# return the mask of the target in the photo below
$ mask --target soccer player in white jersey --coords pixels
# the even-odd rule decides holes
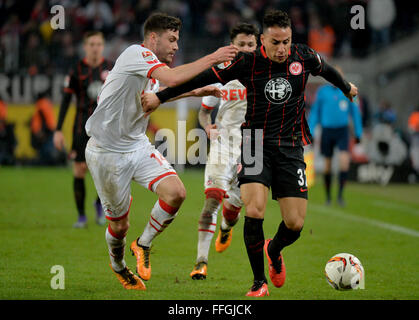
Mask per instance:
[[[145,133],[148,121],[148,114],[144,114],[140,97],[143,92],[159,90],[159,81],[168,86],[176,86],[190,79],[211,66],[233,59],[239,50],[233,46],[224,47],[192,63],[170,69],[166,64],[171,62],[178,47],[179,31],[181,24],[180,19],[156,12],[147,19],[144,26],[144,44],[133,45],[129,47],[118,57],[101,90],[98,100],[98,106],[86,124],[86,132],[90,138],[86,148],[86,159],[105,213],[109,223],[106,233],[106,240],[109,250],[111,267],[118,279],[126,289],[145,290],[145,286],[141,279],[128,269],[124,259],[125,239],[129,226],[128,216],[132,199],[129,183],[133,180],[157,194],[158,199],[151,211],[151,217],[141,236],[131,244],[130,249],[137,259],[137,272],[143,280],[149,280],[151,275],[150,256],[151,241],[172,222],[186,196],[186,192],[183,184],[170,164],[150,143]],[[192,91],[181,96],[215,94],[219,90],[213,86]]]
[[[203,97],[198,120],[210,139],[210,149],[205,170],[205,202],[200,216],[198,234],[198,243],[196,263],[190,275],[192,279],[197,280],[206,279],[207,273],[208,255],[211,242],[216,229],[218,211],[222,203],[222,211],[223,215],[215,245],[216,252],[222,252],[227,249],[231,242],[233,226],[238,222],[240,210],[243,204],[240,198],[240,190],[237,177],[237,164],[240,159],[240,152],[241,134],[240,127],[244,119],[247,105],[246,101],[246,88],[237,80],[233,80],[224,85],[220,83],[216,84],[222,91],[222,97],[209,96]],[[250,52],[254,51],[257,46],[258,30],[254,25],[246,23],[239,23],[230,32],[231,43],[237,47],[239,51]],[[214,123],[212,123],[211,114],[216,106],[220,106]],[[228,66],[229,62],[224,64]]]

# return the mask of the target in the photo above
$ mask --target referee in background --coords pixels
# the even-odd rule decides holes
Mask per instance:
[[[351,116],[354,128],[355,142],[359,143],[361,138],[363,129],[361,115],[358,105],[351,101],[344,95],[340,89],[330,84],[327,84],[319,88],[315,102],[312,106],[309,118],[309,124],[310,130],[314,135],[316,126],[320,124],[322,129],[321,133],[320,152],[325,157],[324,172],[324,182],[326,194],[326,204],[330,206],[331,202],[332,166],[332,159],[335,147],[337,146],[339,150],[339,185],[337,201],[340,206],[345,207],[345,202],[343,196],[343,192],[348,174],[350,162],[349,144],[350,138],[350,118]],[[343,75],[342,70],[336,65],[335,69]]]

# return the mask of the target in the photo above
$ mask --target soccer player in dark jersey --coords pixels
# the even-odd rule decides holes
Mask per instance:
[[[86,122],[97,106],[97,97],[101,87],[108,73],[113,67],[113,63],[107,60],[103,57],[104,43],[104,38],[102,32],[93,31],[85,33],[83,41],[83,48],[86,56],[76,64],[69,72],[65,79],[64,90],[56,131],[54,133],[54,144],[57,149],[62,150],[64,146],[64,136],[62,132],[62,126],[72,98],[73,94],[76,96],[77,102],[76,114],[73,127],[73,141],[70,156],[74,160],[73,171],[74,180],[73,185],[75,200],[78,213],[78,220],[74,225],[75,228],[83,228],[87,226],[87,221],[85,213],[85,200],[86,196],[84,179],[86,174],[87,168],[85,157],[85,150],[88,139],[85,129]],[[99,225],[103,225],[105,221],[100,199],[98,197],[94,204],[96,212],[96,221]]]
[[[306,214],[307,202],[307,185],[303,152],[303,146],[311,143],[311,136],[305,115],[304,91],[309,75],[321,76],[340,89],[351,101],[357,94],[357,87],[344,80],[336,70],[324,61],[320,55],[304,44],[292,44],[291,22],[287,14],[281,11],[272,10],[265,13],[263,21],[263,33],[260,38],[262,46],[253,53],[241,53],[225,68],[214,67],[202,73],[190,81],[176,87],[166,89],[156,94],[144,94],[142,98],[144,111],[150,113],[160,104],[173,97],[197,87],[218,81],[224,83],[237,79],[247,88],[247,110],[242,127],[242,154],[241,159],[242,169],[239,173],[239,180],[241,195],[246,211],[244,226],[244,240],[250,264],[253,272],[254,282],[247,296],[261,297],[269,294],[264,269],[264,254],[268,257],[270,281],[277,287],[281,287],[285,281],[285,265],[281,250],[297,241],[300,236]],[[272,188],[272,198],[279,203],[282,220],[273,239],[264,239],[263,224],[269,188]],[[253,163],[249,161],[251,154],[255,155]]]

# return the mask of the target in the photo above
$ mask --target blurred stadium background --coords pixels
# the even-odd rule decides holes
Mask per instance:
[[[6,133],[2,134],[2,148],[11,150],[12,156],[2,156],[2,164],[37,164],[41,161],[31,144],[30,124],[35,108],[35,103],[40,93],[46,93],[53,105],[56,118],[61,97],[63,80],[70,67],[83,55],[81,40],[84,32],[91,30],[100,30],[105,34],[106,42],[104,56],[114,61],[128,45],[142,41],[142,24],[152,11],[160,11],[180,17],[183,23],[180,41],[180,49],[176,55],[174,65],[190,62],[228,43],[228,31],[237,21],[247,21],[260,25],[264,11],[271,7],[282,9],[290,14],[294,28],[293,32],[294,42],[303,42],[314,48],[330,62],[341,66],[347,78],[358,85],[360,92],[358,102],[363,116],[364,134],[361,147],[352,148],[352,161],[350,179],[365,182],[375,182],[385,184],[389,182],[417,182],[418,159],[418,117],[419,99],[416,91],[419,86],[419,9],[408,1],[376,0],[363,1],[341,0],[318,1],[292,0],[129,0],[59,1],[55,0],[21,1],[4,0],[0,2],[0,97],[7,110],[0,112],[0,117],[13,126],[14,137],[5,137]],[[152,126],[150,136],[160,128],[178,129],[175,119],[187,120],[187,130],[197,126],[196,114],[200,104],[200,100],[191,98],[176,103],[166,104],[151,117]],[[52,17],[51,7],[58,4],[65,8],[65,29],[52,30],[50,22]],[[351,20],[356,14],[350,9],[359,4],[365,9],[364,29],[351,29]],[[324,81],[320,78],[311,77],[306,94],[308,110],[318,87]],[[74,107],[66,117],[64,128],[67,146],[71,146],[71,133]],[[321,157],[316,157],[312,164],[317,171],[322,169]],[[387,180],[382,173],[390,165],[392,173]],[[56,158],[57,164],[66,164],[65,156]],[[319,145],[315,145],[314,150],[317,154]]]

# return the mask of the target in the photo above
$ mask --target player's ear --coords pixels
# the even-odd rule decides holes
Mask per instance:
[[[263,32],[260,36],[260,41],[263,46],[264,44],[264,36]]]

